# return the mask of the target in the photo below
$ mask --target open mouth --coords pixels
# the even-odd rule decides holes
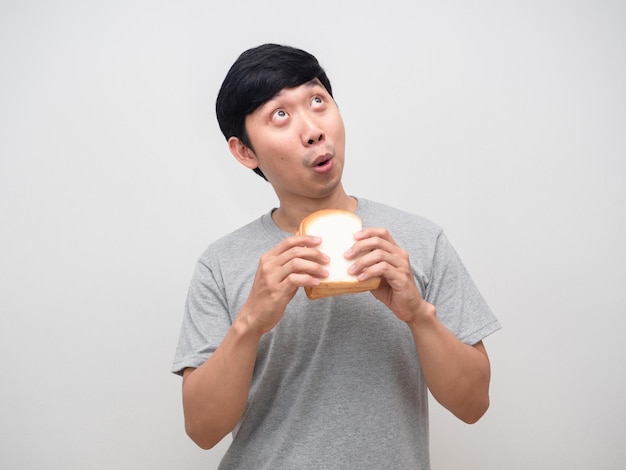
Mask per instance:
[[[320,155],[314,162],[312,166],[320,168],[326,166],[332,160],[332,156],[328,154],[324,155]]]
[[[316,172],[321,174],[329,172],[333,167],[333,153],[330,151],[319,155],[314,159],[312,163],[312,167]]]

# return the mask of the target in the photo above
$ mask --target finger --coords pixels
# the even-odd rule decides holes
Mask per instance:
[[[321,237],[314,236],[310,235],[293,235],[295,236],[290,236],[281,241],[276,247],[282,247],[283,250],[287,250],[293,247],[298,246],[302,246],[311,247],[318,246],[322,241]]]
[[[314,261],[307,260],[300,258],[289,259],[285,264],[273,263],[266,263],[260,266],[258,272],[258,285],[264,289],[274,290],[276,289],[281,290],[290,285],[294,287],[299,287],[303,281],[298,281],[294,284],[291,280],[294,275],[302,275],[306,277],[305,282],[310,282],[310,278],[322,279],[328,276],[328,271],[320,264]]]
[[[315,247],[294,246],[277,256],[276,259],[277,264],[282,266],[285,265],[291,261],[297,259],[301,259],[314,262],[323,265],[330,263],[330,257]]]
[[[379,227],[367,227],[354,234],[354,238],[357,240],[362,240],[367,238],[376,237],[380,238],[394,244],[396,244],[393,238],[386,228]]]
[[[317,278],[323,278],[328,276],[328,272],[324,266],[330,261],[327,255],[321,252],[316,248],[309,248],[300,246],[296,246],[276,256],[269,254],[263,256],[259,268],[260,279],[270,285],[277,285],[281,283],[292,274],[303,274]]]
[[[350,273],[358,276],[360,280],[365,280],[365,279],[382,275],[389,270],[401,268],[404,264],[401,258],[383,250],[374,250],[356,259],[349,269]]]
[[[313,287],[319,285],[321,281],[320,278],[315,277],[307,274],[297,273],[291,273],[284,281],[294,288],[303,287]]]
[[[293,258],[283,266],[282,270],[284,274],[284,279],[286,279],[293,275],[302,275],[314,278],[320,279],[328,277],[329,273],[327,269],[321,264],[315,261],[301,258]]]
[[[361,239],[355,242],[355,244],[344,254],[347,259],[354,259],[365,254],[376,250],[380,250],[391,253],[395,253],[401,250],[394,242],[377,236],[374,236]]]

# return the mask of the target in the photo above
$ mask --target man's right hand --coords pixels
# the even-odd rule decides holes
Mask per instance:
[[[246,320],[250,328],[261,335],[273,329],[282,317],[287,306],[300,287],[319,285],[320,280],[328,276],[328,271],[323,267],[331,260],[317,249],[322,239],[311,236],[292,236],[283,240],[268,252],[261,256],[250,293],[245,305],[241,310],[248,314]]]

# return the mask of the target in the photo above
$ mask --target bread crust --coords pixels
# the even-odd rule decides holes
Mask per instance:
[[[334,296],[365,292],[380,287],[380,277],[373,278],[366,281],[360,281],[354,276],[350,276],[350,280],[335,280],[331,279],[327,280],[322,280],[318,286],[304,288],[306,294],[309,299],[314,300]],[[325,209],[312,213],[301,221],[297,235],[312,235],[321,236],[317,233],[311,233],[314,223],[326,217],[334,216],[353,219],[354,226],[359,229],[362,228],[362,221],[357,215],[351,212],[337,209]]]
[[[377,277],[364,281],[347,282],[343,281],[333,281],[323,282],[316,286],[304,288],[306,294],[309,299],[314,300],[327,297],[365,292],[378,288],[380,284],[380,278]]]
[[[317,211],[310,214],[302,220],[300,224],[298,234],[308,234],[309,229],[313,223],[322,218],[335,215],[354,219],[362,228],[362,222],[360,218],[354,213],[349,211],[337,209],[325,209]]]

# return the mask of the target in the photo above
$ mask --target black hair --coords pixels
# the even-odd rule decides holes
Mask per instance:
[[[229,70],[221,86],[216,102],[216,111],[219,127],[227,140],[233,136],[239,138],[243,144],[252,149],[245,127],[245,117],[274,97],[284,88],[294,88],[317,78],[332,97],[332,89],[328,77],[316,58],[308,52],[288,46],[273,44],[265,44],[247,50],[241,54]],[[259,168],[254,168],[255,172],[266,180],[265,176]]]

